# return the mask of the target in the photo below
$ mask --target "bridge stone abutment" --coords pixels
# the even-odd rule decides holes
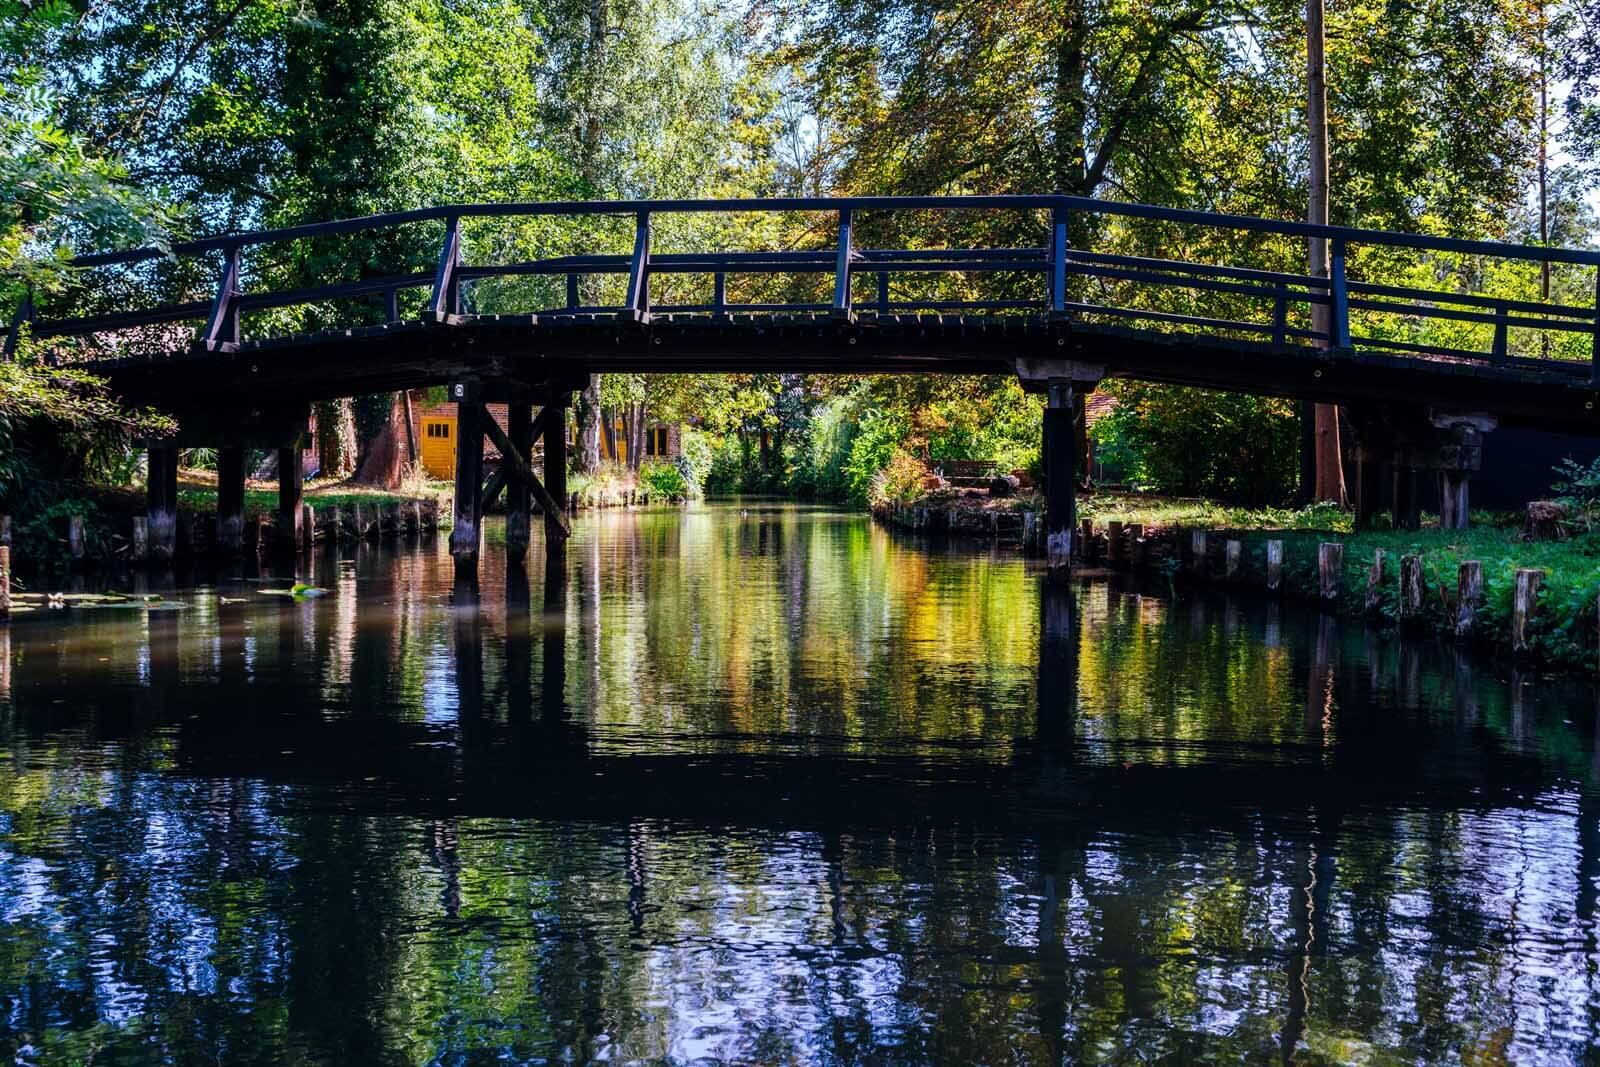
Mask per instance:
[[[1046,496],[1046,534],[1048,582],[1061,582],[1070,577],[1073,531],[1076,525],[1075,504],[1078,444],[1074,419],[1075,397],[1091,392],[1105,376],[1104,365],[1064,359],[1017,357],[1016,368],[1025,390],[1046,392],[1047,404],[1044,414],[1042,451]]]

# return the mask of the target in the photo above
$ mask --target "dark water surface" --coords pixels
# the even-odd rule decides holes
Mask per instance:
[[[749,504],[586,516],[577,522],[563,582],[506,578],[497,546],[488,547],[477,608],[454,590],[443,546],[318,557],[313,577],[329,594],[297,602],[230,579],[168,594],[183,610],[98,609],[20,620],[0,638],[0,1053],[23,1063],[947,1062],[1600,1063],[1600,772],[1593,687],[1496,673],[1431,643],[1400,643],[1293,608],[1097,581],[1046,595],[1032,565],[1007,556],[914,545],[845,512]]]

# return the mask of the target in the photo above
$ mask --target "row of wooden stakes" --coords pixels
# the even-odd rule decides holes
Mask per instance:
[[[401,536],[420,536],[437,530],[437,507],[414,499],[406,504],[327,506],[319,511],[311,505],[303,505],[299,534],[302,548],[309,549],[318,542],[375,542]],[[177,529],[180,552],[195,554],[220,545],[221,539],[214,514],[184,513]],[[0,516],[0,619],[9,616],[11,603],[11,516]],[[140,514],[132,519],[132,534],[124,556],[135,564],[149,562],[149,518]],[[275,523],[263,512],[249,528],[254,537],[246,536],[247,529],[240,529],[241,546],[263,551],[272,546]],[[82,562],[89,552],[83,517],[70,516],[66,535],[69,559]]]
[[[1451,632],[1464,641],[1474,636],[1478,613],[1484,604],[1482,562],[1471,560],[1459,563],[1453,604],[1441,588],[1440,597]],[[1533,568],[1516,569],[1511,639],[1513,652],[1526,653],[1531,650],[1531,627],[1537,614],[1538,596],[1546,572]],[[1427,589],[1420,555],[1404,554],[1399,559],[1398,620],[1403,627],[1417,627],[1425,622]],[[1323,542],[1318,545],[1318,599],[1331,606],[1339,602],[1346,546],[1338,542]],[[1377,548],[1368,571],[1364,607],[1369,617],[1382,614],[1385,550]],[[1270,593],[1283,589],[1284,541],[1275,539],[1266,541],[1265,586]],[[1224,541],[1222,578],[1226,583],[1243,581],[1243,543],[1235,538]],[[1203,530],[1192,530],[1188,565],[1195,578],[1208,578],[1208,533]]]

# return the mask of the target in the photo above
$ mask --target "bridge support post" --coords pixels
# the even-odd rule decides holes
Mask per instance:
[[[1043,415],[1043,453],[1046,483],[1046,530],[1048,581],[1061,582],[1070,577],[1070,562],[1072,547],[1072,532],[1075,524],[1076,450],[1073,429],[1073,380],[1065,378],[1052,378],[1047,387],[1048,403]]]
[[[507,563],[514,568],[520,568],[525,560],[530,538],[530,487],[520,478],[509,478],[506,483],[506,524],[505,531]],[[509,404],[508,409],[508,437],[515,450],[531,464],[533,436],[533,412],[529,404]]]
[[[226,555],[237,556],[242,554],[244,539],[245,449],[241,446],[225,446],[218,450],[217,467],[218,475],[216,540],[219,551]]]
[[[1469,525],[1469,497],[1468,488],[1470,473],[1462,470],[1445,469],[1441,471],[1441,502],[1440,525],[1442,529],[1466,529]]]
[[[457,383],[451,386],[451,396],[457,403],[457,441],[453,527],[450,538],[450,551],[455,563],[457,578],[476,574],[481,537],[483,447],[482,408],[476,383]]]
[[[1436,429],[1443,432],[1444,440],[1438,449],[1437,460],[1440,471],[1441,510],[1440,526],[1445,529],[1466,529],[1469,525],[1469,481],[1471,474],[1481,468],[1483,436],[1497,427],[1497,419],[1485,413],[1444,412],[1435,410],[1430,412],[1430,420]]]
[[[567,470],[566,437],[567,411],[570,401],[570,394],[561,391],[553,396],[549,404],[556,409],[546,421],[543,435],[544,453],[544,482],[550,497],[559,504],[567,499]],[[547,554],[564,553],[568,533],[561,523],[560,514],[552,514],[546,509],[544,523]]]
[[[1355,502],[1355,525],[1357,529],[1371,529],[1378,511],[1381,485],[1379,462],[1374,450],[1365,446],[1356,449],[1357,475]]]
[[[1416,469],[1405,449],[1396,452],[1393,467],[1393,483],[1392,500],[1394,529],[1420,529],[1420,502],[1417,494]]]
[[[301,549],[303,542],[302,528],[304,499],[302,455],[298,435],[289,445],[278,449],[278,542],[285,555],[292,556]]]
[[[175,553],[177,524],[177,486],[178,450],[175,444],[152,444],[148,449],[147,508],[148,553],[151,560],[171,563]]]

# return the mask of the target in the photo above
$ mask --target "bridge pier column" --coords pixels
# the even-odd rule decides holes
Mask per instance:
[[[1420,503],[1417,492],[1417,473],[1409,455],[1403,450],[1396,453],[1393,468],[1393,528],[1414,530],[1420,528]]]
[[[482,408],[476,383],[457,383],[451,386],[451,396],[457,403],[457,440],[453,526],[450,537],[450,551],[455,563],[457,578],[476,574],[481,538],[483,446]]]
[[[1363,447],[1356,450],[1357,478],[1355,501],[1355,525],[1357,529],[1368,529],[1372,527],[1379,508],[1381,478],[1378,457],[1372,449]]]
[[[226,446],[218,449],[217,468],[218,474],[216,536],[218,550],[227,556],[242,555],[244,530],[245,449],[241,446]]]
[[[531,495],[529,486],[519,478],[509,478],[506,483],[506,552],[508,565],[519,569],[525,560],[530,538]],[[532,465],[533,417],[531,404],[509,404],[508,409],[508,436],[516,451]]]
[[[1445,469],[1441,471],[1441,508],[1440,525],[1442,529],[1466,529],[1469,525],[1469,497],[1468,488],[1470,473],[1466,471]]]
[[[278,449],[278,539],[280,548],[286,556],[292,556],[301,549],[303,542],[302,530],[304,497],[302,456],[298,436],[289,445]]]
[[[559,504],[567,500],[567,456],[566,452],[567,410],[570,403],[570,394],[561,391],[552,397],[549,405],[557,409],[552,418],[546,421],[543,437],[544,449],[544,483],[550,497]],[[560,552],[564,556],[567,533],[560,524],[560,516],[546,513],[544,520],[547,556]]]
[[[1497,419],[1486,414],[1446,413],[1435,411],[1430,413],[1432,424],[1446,436],[1437,453],[1437,463],[1440,470],[1441,514],[1440,524],[1443,529],[1466,529],[1469,525],[1469,481],[1471,474],[1481,467],[1483,435],[1497,426]]]
[[[171,562],[175,555],[177,520],[177,487],[178,449],[176,444],[152,444],[148,450],[147,491],[147,530],[149,559],[160,562]]]
[[[1074,382],[1067,378],[1052,378],[1047,387],[1047,406],[1043,414],[1043,452],[1046,486],[1046,526],[1048,581],[1061,582],[1070,577],[1073,528],[1075,524],[1076,461],[1076,443],[1073,431]]]

